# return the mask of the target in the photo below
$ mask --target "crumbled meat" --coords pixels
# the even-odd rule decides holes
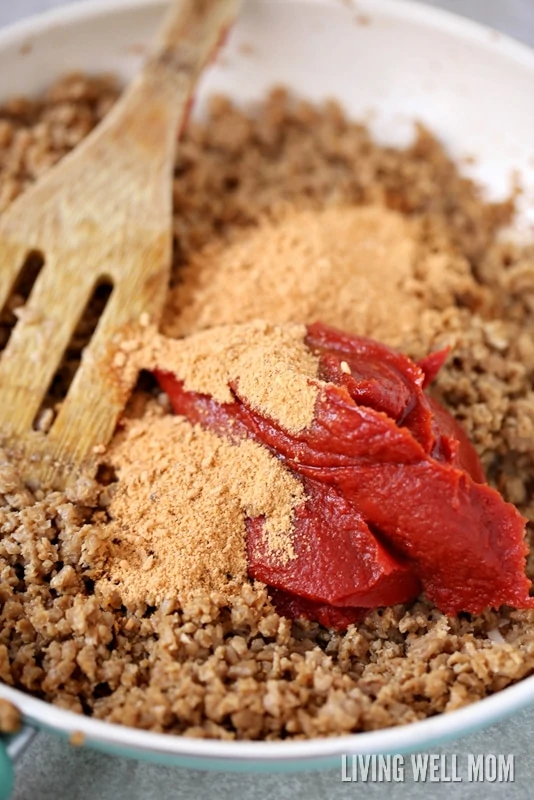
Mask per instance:
[[[313,623],[292,623],[275,613],[264,586],[246,582],[231,603],[216,594],[195,597],[182,606],[168,598],[156,607],[139,604],[124,605],[119,594],[103,597],[94,591],[108,548],[107,509],[113,488],[112,473],[101,484],[81,478],[71,493],[34,491],[23,485],[13,464],[0,457],[0,679],[66,709],[145,729],[220,739],[289,739],[371,730],[414,721],[471,703],[523,678],[534,670],[534,612],[509,610],[447,619],[425,600],[375,611],[341,636]],[[283,219],[288,206],[304,211],[339,205],[381,205],[417,221],[425,275],[446,274],[441,292],[427,298],[433,322],[411,341],[410,355],[417,359],[438,344],[452,344],[454,352],[436,382],[440,398],[467,429],[495,486],[534,522],[534,388],[534,250],[497,242],[498,229],[511,219],[512,204],[484,204],[476,187],[460,175],[438,142],[424,129],[406,151],[376,145],[364,127],[348,121],[335,103],[317,107],[295,102],[277,90],[249,117],[222,98],[213,102],[208,123],[191,125],[177,156],[174,192],[176,247],[167,321],[191,260],[209,243],[234,242],[258,225]],[[96,125],[118,95],[114,81],[75,75],[58,82],[40,101],[14,100],[0,109],[0,210],[73,147]],[[0,318],[0,348],[4,345],[21,301],[15,297]],[[135,392],[127,414],[138,417],[157,387],[147,385]],[[0,704],[1,725],[11,725],[11,712]]]

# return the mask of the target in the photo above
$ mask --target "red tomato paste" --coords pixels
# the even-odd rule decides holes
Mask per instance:
[[[249,406],[234,384],[235,403],[221,405],[208,396],[186,391],[176,376],[160,371],[156,375],[176,412],[222,435],[250,437],[266,446],[302,479],[307,499],[295,512],[293,530],[295,557],[283,565],[266,547],[262,518],[247,519],[248,573],[271,587],[273,600],[280,612],[291,618],[303,616],[339,629],[364,617],[365,610],[414,600],[422,591],[444,613],[473,612],[505,604],[517,607],[534,607],[525,573],[525,519],[487,483],[479,460],[463,429],[439,403],[425,394],[424,388],[435,378],[448,352],[434,353],[418,363],[375,341],[343,333],[318,323],[307,327],[307,346],[319,356],[321,386],[312,425],[299,433],[290,433]]]

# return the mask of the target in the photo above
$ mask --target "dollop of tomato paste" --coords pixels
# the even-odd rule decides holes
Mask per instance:
[[[267,547],[262,518],[247,519],[248,573],[271,587],[273,601],[280,612],[292,618],[303,616],[340,629],[363,618],[368,609],[414,600],[422,590],[443,613],[454,615],[461,611],[476,613],[505,604],[520,608],[534,607],[525,573],[525,519],[488,484],[478,457],[462,427],[439,403],[424,392],[447,358],[447,351],[432,354],[418,363],[382,344],[316,323],[307,327],[306,345],[319,357],[320,381],[313,423],[296,435],[247,405],[237,382],[232,387],[235,403],[217,404],[211,397],[184,390],[183,383],[169,372],[157,371],[157,377],[175,412],[226,437],[250,437],[268,447],[303,483],[307,501],[295,509],[293,527],[295,557],[283,564]]]

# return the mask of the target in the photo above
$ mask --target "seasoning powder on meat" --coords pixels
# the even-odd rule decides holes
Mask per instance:
[[[423,228],[419,222],[382,207],[341,207],[314,210],[285,209],[278,219],[265,219],[255,228],[243,232],[229,243],[219,239],[192,254],[176,287],[171,290],[162,329],[169,336],[182,336],[217,325],[247,322],[259,318],[278,323],[309,322],[319,321],[359,335],[366,335],[402,349],[419,339],[421,329],[442,327],[441,319],[436,319],[435,311],[451,303],[457,294],[469,297],[480,293],[470,273],[468,262],[462,257],[430,252],[428,246],[423,246]]]
[[[151,369],[166,369],[184,381],[185,389],[212,396],[219,403],[232,403],[234,398],[230,386],[237,381],[240,395],[255,409],[275,420],[289,432],[298,432],[312,423],[318,388],[318,359],[308,349],[304,341],[306,330],[304,325],[272,325],[262,321],[256,321],[247,325],[236,325],[205,331],[177,342],[161,336],[147,336],[147,341],[139,349],[132,360],[132,367]]]
[[[231,443],[180,418],[146,411],[141,419],[128,420],[123,434],[116,439],[105,460],[116,469],[119,480],[109,507],[112,543],[105,577],[98,582],[100,592],[118,591],[122,601],[141,600],[155,606],[167,597],[178,596],[183,600],[200,591],[224,591],[235,593],[246,576],[245,517],[264,516],[268,547],[283,564],[295,556],[290,532],[294,505],[304,501],[303,485],[265,448],[252,440]],[[317,376],[318,361],[304,345],[304,326],[274,326],[259,322],[204,332],[178,342],[153,334],[133,352],[132,365],[168,369],[182,379],[188,389],[208,394],[223,403],[234,400],[228,384],[237,380],[240,390],[252,405],[293,431],[311,424],[318,387],[309,380]]]

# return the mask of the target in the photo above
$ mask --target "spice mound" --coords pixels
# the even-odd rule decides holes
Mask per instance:
[[[233,441],[191,421],[165,414],[161,404],[151,403],[140,418],[126,418],[106,457],[106,463],[115,471],[118,481],[112,486],[110,502],[109,553],[105,573],[98,582],[97,590],[108,597],[118,592],[121,602],[158,604],[177,595],[184,603],[200,592],[218,592],[230,597],[239,592],[246,575],[246,518],[263,518],[268,545],[281,564],[294,557],[291,529],[294,507],[305,500],[302,482],[260,442],[244,438]],[[159,336],[148,336],[132,354],[133,369],[165,363],[181,375],[190,391],[208,392],[215,402],[226,404],[233,402],[232,384],[237,379],[251,407],[278,414],[288,430],[298,430],[312,423],[317,389],[308,379],[317,377],[319,361],[304,344],[305,326],[268,326],[264,322],[204,332],[185,340],[175,342]]]
[[[304,499],[295,504],[283,554],[273,546],[270,523],[263,512],[246,515],[248,574],[274,588],[273,601],[290,616],[304,616],[338,628],[362,618],[362,610],[414,600],[422,589],[443,613],[474,612],[498,606],[534,607],[525,573],[525,523],[518,511],[487,484],[478,457],[458,423],[423,391],[442,367],[447,351],[432,354],[418,364],[374,340],[349,335],[317,323],[306,327],[256,324],[231,327],[227,345],[225,328],[213,329],[177,343],[159,338],[155,351],[156,375],[177,414],[236,445],[253,442],[265,447],[301,484]],[[304,397],[310,402],[300,422],[286,410],[300,406]],[[297,337],[309,356],[296,358],[284,340],[295,347]],[[317,371],[298,372],[299,366],[313,360]],[[216,358],[210,391],[209,365]],[[223,392],[220,386],[221,376],[228,381]]]

